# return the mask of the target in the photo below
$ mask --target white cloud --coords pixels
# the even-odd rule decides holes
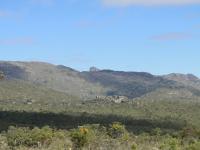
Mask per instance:
[[[173,5],[185,5],[200,4],[200,0],[102,0],[103,4],[107,6],[120,6],[118,7],[125,6],[137,5],[148,6],[152,6]]]

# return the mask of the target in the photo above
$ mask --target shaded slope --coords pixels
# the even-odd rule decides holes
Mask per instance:
[[[107,95],[123,95],[128,97],[131,98],[139,97],[145,94],[160,88],[168,88],[173,89],[182,87],[183,86],[175,81],[174,81],[162,78],[163,77],[154,76],[148,73],[142,72],[125,72],[119,71],[105,70],[101,70],[103,71],[91,72],[85,72],[81,73],[81,76],[90,82],[99,83],[106,87],[109,87],[110,90],[107,91]]]

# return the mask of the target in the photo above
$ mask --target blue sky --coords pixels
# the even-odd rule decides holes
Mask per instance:
[[[80,70],[87,70],[91,66],[95,66],[104,69],[109,69],[129,71],[143,71],[155,74],[167,74],[172,72],[187,73],[191,73],[200,76],[200,0],[153,0],[150,2],[147,0],[19,0],[15,1],[11,0],[0,0],[0,60],[42,61],[58,64],[62,64]]]

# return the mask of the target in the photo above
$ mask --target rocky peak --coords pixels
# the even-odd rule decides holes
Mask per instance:
[[[96,72],[101,70],[95,67],[90,67],[89,71],[92,72]]]
[[[180,80],[185,81],[183,80],[188,81],[195,81],[199,80],[199,78],[192,74],[185,74],[174,73],[170,74],[166,76],[168,79],[175,80]]]

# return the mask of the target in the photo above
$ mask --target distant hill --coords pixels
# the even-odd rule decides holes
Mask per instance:
[[[41,62],[6,62],[2,61],[1,63],[0,61],[0,71],[4,72],[4,73],[8,80],[16,79],[30,82],[31,83],[41,85],[45,87],[50,88],[54,90],[66,93],[70,95],[74,95],[83,98],[94,97],[97,95],[101,95],[105,93],[105,92],[104,88],[100,85],[96,83],[92,83],[88,82],[79,76],[79,72],[75,70],[65,66],[59,65],[58,66],[47,63]]]
[[[197,89],[200,89],[200,79],[192,74],[183,74],[173,73],[168,75],[162,76],[166,79],[171,80],[181,83],[186,86],[190,86]]]
[[[200,79],[195,76],[191,74],[186,75],[182,74],[172,74],[161,76],[156,76],[149,73],[143,72],[128,72],[108,70],[101,70],[95,67],[91,67],[89,71],[80,72],[74,69],[61,65],[55,65],[47,63],[41,62],[24,62],[4,61],[0,61],[0,70],[4,75],[6,80],[0,81],[4,86],[4,88],[0,88],[0,93],[6,90],[9,94],[11,88],[13,95],[17,95],[18,86],[27,87],[22,90],[21,94],[33,93],[35,91],[39,92],[34,94],[39,96],[38,97],[44,97],[45,90],[51,90],[58,95],[62,95],[62,99],[66,96],[73,96],[82,100],[94,99],[97,96],[125,96],[131,99],[135,98],[144,97],[151,95],[151,99],[155,98],[170,97],[175,96],[175,98],[181,98],[183,97],[192,99],[200,96]],[[42,88],[41,93],[38,89]],[[6,87],[6,85],[10,85],[10,87]],[[29,91],[34,91],[32,92],[27,92]]]
[[[50,102],[68,102],[75,101],[79,100],[79,98],[75,96],[69,95],[65,93],[60,92],[44,87],[39,85],[35,85],[21,80],[2,80],[4,81],[0,81],[0,103],[3,102],[12,103],[12,101],[14,105],[15,102],[24,103]]]
[[[84,78],[88,81],[95,83],[99,83],[104,86],[108,88],[107,95],[121,95],[126,96],[130,98],[134,98],[139,97],[155,90],[163,88],[171,90],[179,89],[184,88],[191,90],[191,87],[190,87],[183,83],[175,80],[171,80],[165,77],[161,76],[155,76],[151,74],[143,72],[125,72],[119,71],[105,70],[101,70],[103,71],[87,72],[82,72],[81,75]]]

